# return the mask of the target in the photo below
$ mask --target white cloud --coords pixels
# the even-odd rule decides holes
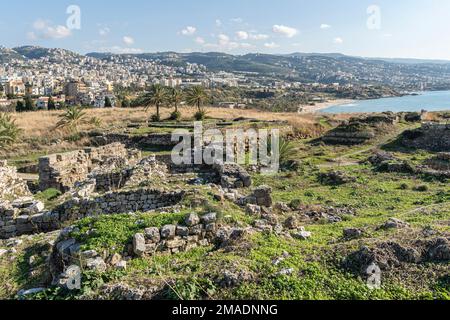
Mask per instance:
[[[272,29],[274,33],[280,34],[286,37],[291,38],[297,35],[298,34],[298,30],[294,28],[282,25],[274,25]]]
[[[197,37],[195,40],[195,41],[197,44],[201,44],[201,45],[205,44],[205,42],[204,38],[200,37]]]
[[[277,48],[281,47],[277,44],[273,42],[269,42],[271,43],[265,43],[264,45],[265,47],[271,49]]]
[[[65,26],[59,25],[52,25],[51,22],[41,19],[37,19],[33,24],[33,29],[35,30],[28,33],[28,38],[32,40],[45,39],[61,39],[69,37],[72,33],[70,29]]]
[[[186,28],[181,31],[181,34],[185,36],[191,36],[195,34],[197,30],[195,27],[191,26],[187,26]]]
[[[267,40],[269,37],[269,35],[263,34],[250,34],[249,37],[250,39],[255,40]]]
[[[216,43],[207,43],[205,42],[202,44],[204,48],[223,51],[231,51],[240,48],[250,48],[254,47],[253,45],[248,43],[242,42],[243,43],[232,41],[231,40],[229,36],[225,34],[220,34],[217,36],[218,42]]]
[[[129,36],[124,36],[122,40],[123,40],[124,43],[128,46],[129,46],[133,45],[135,41],[134,38],[133,38]]]
[[[105,36],[109,34],[111,30],[110,29],[110,28],[105,26],[105,27],[100,28],[99,31],[99,35],[101,36]]]
[[[237,18],[233,18],[229,20],[233,23],[243,23],[244,20],[242,18],[238,17]]]
[[[342,38],[338,37],[337,37],[332,41],[336,44],[343,44],[344,42],[344,40]]]
[[[239,40],[245,40],[249,39],[249,35],[248,32],[244,31],[239,31],[235,33],[237,34],[236,35]]]
[[[222,25],[222,21],[220,19],[216,19],[215,23],[217,27],[221,27]]]
[[[321,24],[320,29],[326,30],[324,29],[330,29],[331,27],[331,25],[327,24]]]

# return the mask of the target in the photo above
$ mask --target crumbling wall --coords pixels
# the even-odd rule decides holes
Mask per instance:
[[[53,231],[59,229],[64,222],[77,220],[90,216],[113,214],[123,214],[123,213],[140,211],[144,212],[172,206],[177,204],[184,198],[184,191],[165,192],[160,190],[150,189],[141,189],[128,191],[112,192],[97,196],[91,199],[84,199],[74,198],[62,204],[50,212],[44,210],[43,204],[30,198],[19,199],[14,202],[0,202],[0,239],[5,239],[25,234],[29,234]]]
[[[88,175],[96,168],[101,166],[111,158],[122,158],[125,163],[136,163],[141,156],[139,151],[126,149],[125,145],[118,143],[112,144],[96,148],[87,148],[82,150],[61,154],[50,155],[39,159],[39,186],[40,190],[45,190],[50,188],[54,188],[64,192],[69,191],[76,183],[87,179]]]
[[[420,129],[414,130],[408,130],[402,135],[401,140],[402,144],[407,147],[426,150],[437,152],[450,152],[450,124],[428,123],[424,123]]]
[[[0,199],[14,198],[22,196],[27,196],[31,195],[26,182],[19,178],[17,173],[17,169],[15,167],[9,166],[6,160],[0,162]]]

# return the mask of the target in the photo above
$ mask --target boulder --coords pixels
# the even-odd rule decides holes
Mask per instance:
[[[190,213],[185,219],[185,222],[186,226],[191,227],[199,224],[200,223],[200,219],[198,215],[194,213]]]
[[[405,228],[409,227],[409,224],[399,219],[395,218],[390,218],[386,223],[381,226],[381,229],[398,229]]]
[[[174,225],[166,225],[161,228],[161,238],[166,239],[172,239],[175,237],[176,233],[176,226]]]
[[[201,219],[202,223],[206,225],[208,224],[215,223],[217,219],[217,214],[215,213],[210,213],[201,217]]]
[[[104,260],[100,257],[95,257],[97,258],[91,258],[86,261],[86,268],[90,270],[94,270],[100,272],[105,272],[107,268],[107,266]]]
[[[155,243],[159,242],[161,238],[160,231],[158,228],[154,227],[149,227],[151,228],[146,228],[144,232],[145,234],[145,238],[154,243]]]
[[[133,252],[138,256],[142,256],[144,255],[146,250],[145,237],[143,234],[138,233],[134,235],[133,240]]]

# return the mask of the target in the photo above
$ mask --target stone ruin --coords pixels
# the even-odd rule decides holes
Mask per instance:
[[[30,196],[31,194],[27,185],[27,183],[18,177],[17,170],[16,168],[8,165],[7,161],[0,161],[0,200],[5,199],[9,199],[22,196]]]
[[[420,149],[437,152],[450,152],[450,124],[434,123],[423,123],[420,129],[412,130],[405,131],[402,135],[400,139],[401,144],[407,147],[416,149]]]
[[[342,145],[355,145],[362,144],[374,138],[385,130],[385,128],[392,126],[399,120],[396,114],[384,113],[379,115],[374,115],[361,118],[353,118],[327,133],[322,137],[322,141],[327,144]]]
[[[187,173],[203,173],[208,175],[209,180],[203,182],[213,182],[228,192],[238,188],[250,187],[252,183],[250,176],[243,168],[237,165],[218,163],[212,166],[181,165],[177,166],[171,164],[170,158],[150,156],[142,159],[139,151],[126,148],[123,144],[114,143],[105,146],[43,157],[39,159],[40,188],[43,192],[49,188],[55,188],[64,193],[59,204],[50,211],[46,211],[43,203],[34,199],[23,181],[18,179],[15,168],[7,167],[5,161],[0,168],[0,185],[4,185],[1,199],[11,197],[0,203],[0,238],[8,238],[28,234],[53,231],[60,228],[66,222],[104,214],[120,214],[130,212],[147,212],[175,206],[183,200],[185,194],[184,190],[163,190],[159,188],[172,174]]]
[[[93,169],[104,165],[108,166],[129,164],[136,163],[141,156],[140,152],[136,150],[126,148],[123,144],[118,143],[114,143],[109,145],[97,148],[87,148],[82,150],[61,154],[50,155],[39,159],[39,187],[42,192],[50,188],[54,188],[62,192],[66,192],[73,188],[76,182],[86,180]]]

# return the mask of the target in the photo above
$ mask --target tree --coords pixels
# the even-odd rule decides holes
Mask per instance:
[[[81,107],[74,106],[76,107],[70,107],[64,114],[60,115],[59,116],[60,119],[56,126],[57,129],[63,128],[64,129],[68,129],[72,132],[78,133],[78,127],[83,124],[86,123],[86,114]]]
[[[173,88],[171,91],[170,100],[175,109],[175,112],[179,113],[178,112],[178,106],[180,105],[183,100],[183,92],[178,88]]]
[[[22,112],[26,111],[25,106],[23,101],[19,100],[16,103],[16,112]]]
[[[35,110],[35,106],[34,106],[32,98],[30,96],[26,96],[25,99],[25,110],[28,111],[33,111]]]
[[[112,103],[110,98],[107,96],[105,98],[105,108],[110,108],[112,107]]]
[[[56,105],[52,97],[50,95],[48,102],[47,109],[50,110],[56,110]]]
[[[131,105],[130,100],[128,98],[124,98],[122,101],[122,108],[129,108]]]
[[[205,90],[202,86],[194,86],[187,91],[186,97],[186,101],[189,105],[193,106],[197,106],[198,112],[205,112],[202,108],[203,104],[207,101],[208,97]]]
[[[158,84],[156,84],[151,87],[149,92],[148,92],[142,97],[140,101],[145,107],[146,112],[151,106],[155,106],[156,108],[156,114],[153,118],[154,121],[160,121],[160,107],[166,103],[167,103],[169,99],[168,95],[167,90],[166,88]]]

